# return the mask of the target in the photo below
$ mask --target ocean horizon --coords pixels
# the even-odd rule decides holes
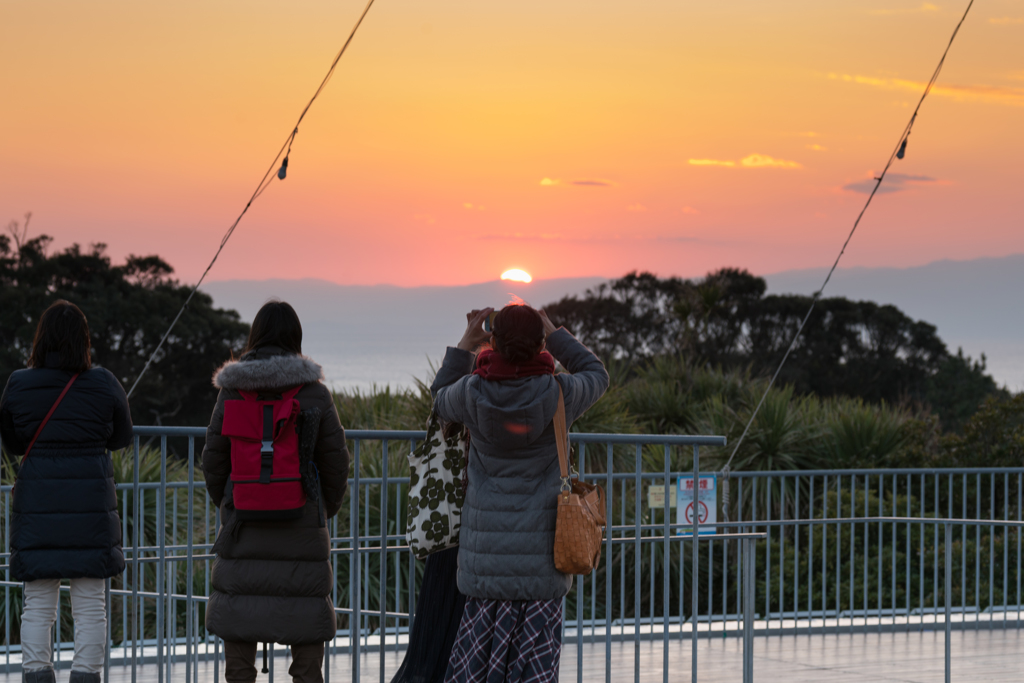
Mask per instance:
[[[208,282],[201,288],[213,297],[216,306],[238,310],[244,321],[250,321],[260,306],[271,297],[288,301],[296,308],[304,327],[304,352],[323,366],[328,385],[335,389],[366,391],[374,387],[413,388],[418,380],[429,381],[449,345],[456,345],[464,329],[466,311],[487,306],[501,307],[517,296],[538,308],[608,281],[600,277],[543,280],[530,283],[496,281],[460,286],[401,287],[389,285],[341,285],[318,279],[229,280]],[[988,370],[999,384],[1015,392],[1024,390],[1024,319],[1015,293],[1024,290],[1024,255],[963,261],[940,261],[913,268],[853,268],[836,270],[825,295],[896,305],[910,317],[932,323],[953,354],[959,349],[976,360],[985,354]],[[769,293],[812,294],[820,285],[826,271],[818,269],[781,272],[765,276]]]

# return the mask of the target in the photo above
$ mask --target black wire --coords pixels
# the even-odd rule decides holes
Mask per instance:
[[[759,402],[752,413],[723,470],[727,471],[734,459],[756,416],[794,348],[822,293],[829,282],[864,215],[893,163],[912,130],[922,104],[937,80],[949,51],[975,0],[970,0],[960,20],[956,26],[939,61],[908,122],[898,140],[880,175],[875,178],[875,184],[868,196],[822,285],[813,295],[811,304],[794,335],[788,348],[765,390]]]
[[[254,201],[267,189],[273,180],[275,171],[283,155],[287,159],[298,131],[298,127],[314,102],[332,77],[336,67],[352,40],[375,0],[369,0],[345,42],[335,57],[326,75],[313,95],[302,111],[292,131],[288,136],[241,212],[225,233],[212,259],[191,291],[177,314],[152,353],[127,394],[130,398],[143,376],[149,368],[200,286],[211,269],[241,220],[245,215]]]

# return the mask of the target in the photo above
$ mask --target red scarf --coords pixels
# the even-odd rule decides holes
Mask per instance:
[[[473,374],[481,376],[484,380],[493,381],[508,380],[531,376],[554,375],[555,365],[554,360],[550,353],[543,351],[531,359],[521,364],[513,364],[508,361],[499,353],[491,349],[485,349],[478,354],[476,361],[476,369]]]

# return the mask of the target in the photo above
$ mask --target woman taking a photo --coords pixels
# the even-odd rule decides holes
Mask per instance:
[[[10,569],[13,579],[25,582],[21,633],[23,678],[28,683],[55,683],[52,659],[52,629],[56,620],[60,579],[70,579],[75,649],[69,683],[99,683],[104,660],[106,641],[105,579],[119,574],[125,567],[112,461],[109,451],[127,447],[132,441],[132,424],[126,395],[119,381],[107,370],[91,366],[89,325],[81,309],[60,299],[44,312],[37,326],[28,368],[13,372],[0,399],[0,437],[9,456],[23,456],[13,493]]]
[[[254,664],[258,642],[290,644],[293,659],[289,671],[294,683],[322,683],[323,644],[336,635],[336,618],[331,598],[333,579],[327,522],[339,512],[346,489],[349,461],[344,432],[320,366],[301,354],[302,328],[294,309],[286,303],[273,301],[265,304],[255,316],[244,352],[238,361],[229,361],[215,373],[213,383],[221,390],[208,429],[202,465],[209,495],[220,508],[222,525],[213,549],[216,554],[206,621],[207,630],[224,639],[227,683],[252,683],[258,674]],[[251,463],[255,469],[242,471],[242,465]]]
[[[493,335],[482,328],[492,309],[470,312],[467,330],[456,348],[449,347],[431,389],[440,419],[464,424],[470,433],[467,495],[462,509],[457,588],[468,597],[445,679],[446,683],[553,683],[557,682],[561,644],[561,601],[571,587],[572,577],[555,569],[553,553],[558,492],[561,484],[553,421],[562,389],[567,424],[571,424],[604,394],[610,379],[601,361],[562,327],[556,330],[546,315],[528,306],[509,305],[493,318]],[[474,356],[473,351],[487,342],[493,347]],[[554,375],[556,359],[568,372]]]

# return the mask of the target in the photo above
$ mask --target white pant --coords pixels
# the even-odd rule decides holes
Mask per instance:
[[[72,609],[75,631],[75,647],[72,670],[88,673],[98,673],[102,671],[106,642],[106,611],[104,591],[105,583],[103,579],[80,578],[70,580]],[[22,668],[25,672],[52,668],[53,626],[57,618],[58,593],[60,584],[59,579],[41,579],[24,583],[24,601],[21,628],[22,654]]]

